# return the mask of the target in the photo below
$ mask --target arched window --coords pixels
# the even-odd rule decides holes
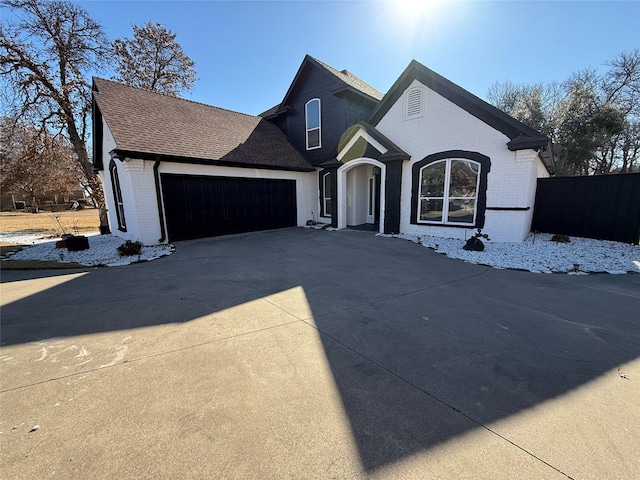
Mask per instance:
[[[448,151],[430,155],[412,166],[412,189],[411,224],[435,224],[453,226],[483,228],[485,215],[487,180],[491,162],[489,158],[477,152],[459,151]]]
[[[431,163],[421,168],[420,173],[420,188],[418,210],[418,223],[426,223],[457,224],[471,226],[475,225],[477,195],[479,184],[481,165],[477,162],[466,159],[447,159]]]
[[[110,175],[115,206],[116,214],[118,225],[118,229],[121,231],[126,232],[126,225],[123,200],[120,185],[116,162],[112,159],[109,166]]]
[[[306,148],[309,150],[321,147],[321,109],[320,100],[316,98],[306,103],[305,108],[306,132]]]

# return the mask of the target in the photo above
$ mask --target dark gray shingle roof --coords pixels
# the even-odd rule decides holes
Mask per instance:
[[[211,161],[211,165],[219,163],[292,170],[309,171],[313,169],[289,143],[283,133],[274,125],[258,117],[243,114],[195,102],[120,84],[109,80],[94,78],[94,98],[113,136],[119,151],[139,153],[143,156],[158,155],[162,157]]]
[[[309,55],[306,55],[283,100],[281,103],[259,114],[260,117],[269,118],[285,112],[284,108],[291,92],[301,74],[302,70],[309,64],[325,70],[337,78],[344,86],[345,90],[349,89],[364,97],[370,97],[375,102],[379,101],[383,98],[384,94],[346,70],[340,71]]]
[[[319,60],[313,57],[310,57],[338,78],[349,86],[378,100],[383,98],[384,94],[365,82],[363,80],[346,70],[339,71]]]

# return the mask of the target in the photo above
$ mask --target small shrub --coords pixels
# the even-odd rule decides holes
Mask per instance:
[[[490,241],[489,235],[481,232],[483,231],[479,228],[478,227],[477,231],[472,238],[482,239],[483,238],[489,241]]]
[[[489,235],[483,233],[479,227],[476,233],[468,239],[463,247],[464,250],[471,251],[477,251],[479,252],[484,251],[484,244],[481,239],[483,238],[490,241]]]
[[[570,243],[570,239],[568,235],[558,234],[554,234],[551,239],[551,241],[558,243]]]
[[[121,257],[132,256],[140,255],[143,244],[139,241],[132,242],[131,240],[126,240],[123,244],[118,247],[118,251]]]

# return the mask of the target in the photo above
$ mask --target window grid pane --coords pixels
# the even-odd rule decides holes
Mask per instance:
[[[476,188],[478,177],[478,170],[472,166],[472,162],[464,160],[451,160],[450,175],[450,191],[449,195],[452,197],[475,197]]]
[[[446,173],[446,162],[439,162],[428,166],[423,169],[421,183],[421,195],[425,197],[440,197],[444,196]]]
[[[307,133],[307,148],[312,148],[321,146],[320,145],[320,141],[319,137],[320,131],[319,129],[315,129],[313,130],[309,130]]]
[[[327,198],[331,197],[331,187],[330,176],[329,174],[325,174],[324,179],[324,197]]]
[[[319,128],[320,124],[319,100],[314,100],[307,104],[306,119],[307,129]]]
[[[475,199],[449,199],[447,221],[453,223],[472,223],[474,219],[475,203]]]
[[[425,199],[421,199],[420,220],[424,221],[437,222],[441,222],[443,217],[443,199],[423,198]]]

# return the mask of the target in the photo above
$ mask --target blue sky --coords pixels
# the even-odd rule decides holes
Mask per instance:
[[[195,61],[198,78],[195,88],[184,96],[190,99],[246,113],[257,114],[280,102],[304,57],[307,53],[340,70],[347,69],[385,93],[411,60],[415,59],[484,99],[492,82],[508,80],[517,83],[561,81],[572,72],[589,66],[598,67],[619,53],[640,47],[640,1],[521,1],[422,1],[428,6],[420,12],[405,2],[367,1],[122,1],[93,0],[77,2],[102,24],[111,39],[132,35],[131,25],[157,21],[172,30],[186,53]]]

